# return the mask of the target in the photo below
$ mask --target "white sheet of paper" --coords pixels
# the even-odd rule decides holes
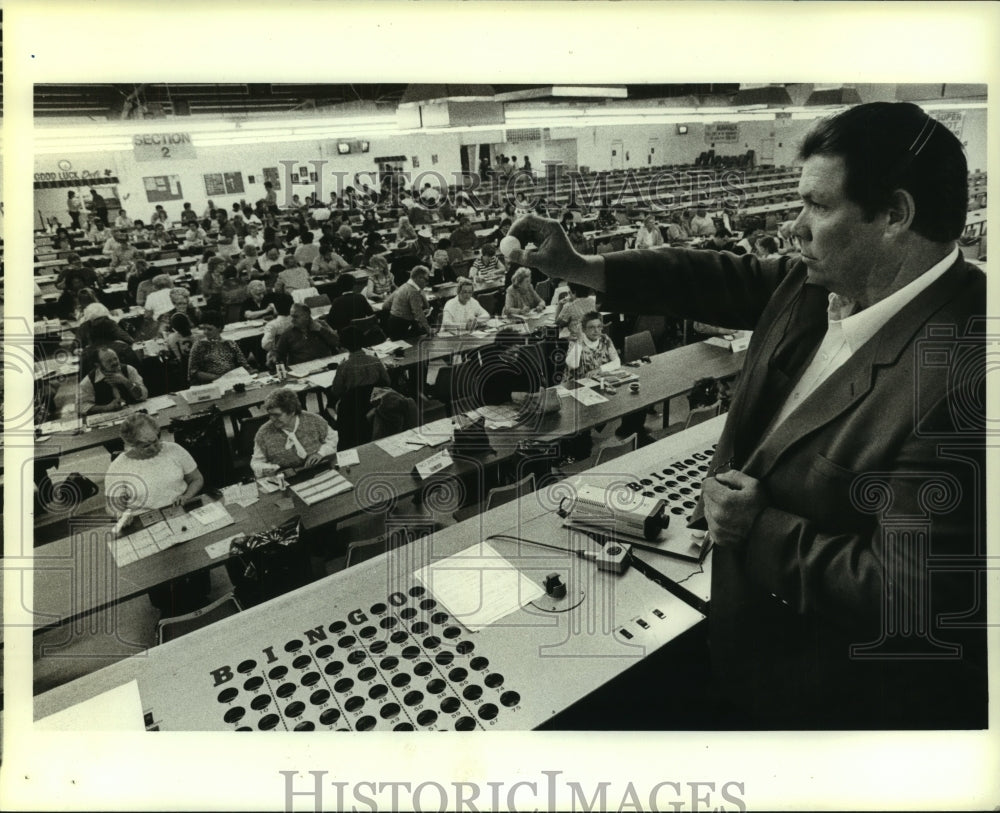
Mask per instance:
[[[224,387],[228,387],[236,383],[248,383],[253,380],[252,374],[243,367],[237,367],[218,377],[214,383],[218,384]]]
[[[160,395],[148,399],[141,404],[141,408],[146,410],[150,415],[155,414],[164,409],[172,408],[178,404],[173,396],[169,395]]]
[[[478,631],[543,595],[544,591],[540,585],[522,574],[487,543],[478,543],[452,556],[416,571],[415,575],[433,593],[435,598],[446,606],[453,617],[473,632]]]
[[[316,386],[324,389],[331,386],[336,375],[336,370],[331,370],[311,374],[306,378]]]
[[[343,451],[337,453],[336,459],[336,463],[338,467],[350,466],[359,464],[360,460],[357,448]]]
[[[223,506],[221,502],[211,502],[189,512],[189,515],[206,526],[224,520],[231,518]]]
[[[221,489],[224,505],[237,504],[245,506],[252,504],[259,499],[258,489],[256,483],[250,483],[248,484],[238,484],[227,486]]]
[[[579,388],[572,391],[571,395],[582,404],[586,406],[598,404],[607,402],[609,400],[595,391],[588,388]]]
[[[35,724],[38,729],[49,731],[145,731],[143,709],[137,681],[133,680],[40,720]]]
[[[238,534],[232,537],[209,544],[205,548],[205,552],[210,558],[215,559],[228,555],[231,542],[236,539],[242,536]]]
[[[454,425],[450,417],[439,419],[418,427],[414,430],[415,438],[431,446],[439,445],[452,439],[454,435]]]
[[[412,429],[404,432],[374,441],[376,445],[392,457],[398,457],[414,451],[418,448],[422,447],[424,443],[416,438]]]

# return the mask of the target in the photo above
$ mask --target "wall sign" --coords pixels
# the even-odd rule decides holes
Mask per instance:
[[[274,190],[281,190],[280,178],[280,174],[277,167],[265,167],[262,171],[263,177],[265,182],[271,182]]]
[[[239,194],[245,192],[242,174],[241,172],[226,172],[222,173],[213,173],[203,174],[207,196],[215,196],[231,194]]]
[[[146,192],[147,201],[151,203],[182,199],[183,197],[179,176],[175,175],[163,175],[161,176],[151,176],[143,178],[144,187]]]
[[[725,123],[705,124],[705,143],[709,144],[714,143],[736,143],[739,139],[739,123]]]
[[[163,133],[161,134],[137,134],[133,136],[134,157],[138,161],[189,159],[196,158],[196,152],[189,133]]]
[[[965,111],[957,110],[935,111],[932,115],[938,122],[954,133],[957,138],[961,141],[962,137]]]

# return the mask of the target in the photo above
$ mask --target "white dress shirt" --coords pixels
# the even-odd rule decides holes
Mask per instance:
[[[844,316],[840,309],[844,300],[831,292],[828,313],[828,329],[814,356],[771,424],[766,437],[815,390],[869,340],[894,316],[953,265],[959,254],[957,245],[946,257],[911,282],[887,297],[857,313]]]

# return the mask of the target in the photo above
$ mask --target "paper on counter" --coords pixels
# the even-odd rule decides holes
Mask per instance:
[[[177,406],[176,400],[170,395],[162,395],[149,398],[138,406],[142,409],[144,409],[151,415],[158,413],[159,411]]]
[[[478,408],[477,413],[489,422],[500,424],[508,423],[512,425],[517,421],[519,414],[519,408],[513,405],[506,404],[502,405],[487,405]]]
[[[284,487],[284,480],[282,476],[277,474],[258,479],[257,483],[260,492],[267,494],[275,492]]]
[[[317,387],[325,389],[331,386],[336,375],[336,370],[324,370],[324,371],[313,373],[307,376],[306,379]]]
[[[49,731],[145,731],[144,715],[137,681],[134,680],[39,720],[35,724],[39,729]]]
[[[392,457],[398,457],[413,452],[418,445],[423,446],[422,441],[416,440],[411,430],[374,441],[377,446]]]
[[[228,556],[230,547],[233,540],[242,538],[246,535],[241,534],[237,534],[226,539],[217,541],[206,546],[205,551],[208,556],[214,560],[223,556]]]
[[[598,386],[600,382],[593,378],[585,377],[586,378],[577,379],[575,382],[578,388],[582,388],[593,387]]]
[[[608,399],[591,389],[584,387],[572,391],[570,394],[583,405],[588,406],[607,402]]]
[[[454,425],[450,417],[439,419],[418,427],[413,430],[414,437],[409,440],[416,440],[430,446],[436,446],[453,439],[454,435]]]
[[[221,489],[224,505],[237,504],[246,507],[258,501],[259,497],[258,489],[256,483],[251,483],[247,484],[238,484],[227,486]]]
[[[522,574],[487,543],[478,543],[446,559],[434,563],[415,572],[415,576],[422,582],[459,622],[471,631],[479,631],[528,603],[542,596],[544,592],[540,585]]]
[[[57,433],[75,431],[80,425],[80,420],[76,418],[67,419],[51,421],[43,423],[38,426],[39,431],[44,435],[49,435]]]
[[[189,516],[193,517],[202,524],[207,526],[222,521],[231,521],[231,517],[220,502],[209,502],[189,512]]]
[[[249,384],[254,380],[252,374],[245,368],[241,366],[233,369],[215,379],[213,383],[218,385],[225,390],[231,389],[236,383]]]
[[[358,452],[356,448],[338,452],[336,456],[336,465],[339,467],[345,467],[359,464],[360,460]]]
[[[350,490],[353,488],[353,484],[337,472],[332,470],[328,470],[304,482],[291,486],[291,490],[308,506]]]

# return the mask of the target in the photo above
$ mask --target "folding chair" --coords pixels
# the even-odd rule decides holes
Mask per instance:
[[[183,615],[160,619],[156,629],[157,645],[162,644],[227,617],[237,614],[243,609],[232,592],[203,607]]]
[[[633,433],[619,443],[602,446],[598,451],[595,466],[597,466],[633,451],[637,450],[637,434]]]

